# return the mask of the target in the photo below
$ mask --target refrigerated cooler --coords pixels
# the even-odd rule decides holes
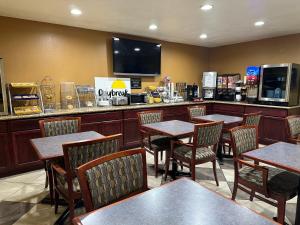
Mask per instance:
[[[285,64],[263,65],[261,67],[261,76],[259,90],[259,101],[264,104],[280,105],[287,106],[294,106],[299,104],[300,79],[300,65],[292,63],[283,63]]]
[[[204,99],[214,99],[215,97],[216,90],[216,86],[217,72],[205,72],[203,73],[202,86],[202,95]]]

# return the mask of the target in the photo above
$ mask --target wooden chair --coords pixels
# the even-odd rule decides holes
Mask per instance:
[[[129,150],[116,153],[99,158],[83,165],[77,168],[77,174],[79,181],[85,208],[88,213],[94,210],[135,195],[148,190],[147,183],[147,175],[146,154],[144,149],[139,149],[137,150]]]
[[[158,173],[158,154],[160,151],[161,155],[161,160],[162,158],[163,151],[167,151],[170,147],[170,138],[167,136],[160,135],[152,133],[150,133],[142,128],[142,125],[159,122],[163,121],[163,111],[161,110],[153,110],[151,111],[146,111],[140,112],[136,115],[138,115],[138,119],[139,127],[141,138],[141,147],[151,154],[154,155],[154,159],[155,177],[157,177]]]
[[[192,106],[187,108],[188,112],[189,120],[191,122],[196,122],[192,119],[197,116],[202,116],[206,115],[206,106],[202,105],[201,106],[199,105],[195,106]]]
[[[257,112],[253,113],[245,114],[243,116],[243,120],[242,125],[249,125],[249,126],[253,125],[259,127],[259,125],[261,117],[261,112]],[[229,130],[225,130],[222,135],[221,143],[222,143],[223,154],[226,154],[225,146],[227,143],[228,147],[228,154],[230,155],[232,147],[232,141],[231,139]]]
[[[234,159],[234,164],[235,176],[234,187],[232,195],[232,200],[235,200],[238,188],[250,195],[251,202],[255,196],[256,197],[261,200],[274,206],[277,207],[278,222],[284,225],[285,209],[286,201],[296,196],[297,192],[299,178],[298,175],[274,167],[260,166],[257,162],[245,161],[241,156],[241,154],[258,148],[258,130],[257,126],[240,126],[230,130],[232,140],[232,144]],[[256,192],[261,195],[255,195]],[[269,200],[271,199],[276,201],[276,202]]]
[[[39,126],[41,131],[42,137],[56,136],[61,135],[80,132],[81,128],[81,118],[79,117],[60,117],[58,118],[52,118],[41,120],[39,122]],[[52,205],[53,199],[53,178],[51,170],[51,162],[48,160],[44,162],[44,166],[46,174],[45,188],[47,188],[49,183],[49,188],[51,203]],[[59,164],[64,161],[59,159],[58,160],[54,160],[55,163]]]
[[[77,200],[81,199],[81,192],[78,180],[76,174],[75,169],[80,166],[97,158],[113,153],[120,151],[120,140],[123,134],[118,134],[110,136],[96,139],[65,144],[63,146],[64,158],[64,162],[65,166],[64,168],[57,164],[52,164],[52,168],[54,177],[55,197],[55,213],[57,213],[59,196],[61,195],[68,203],[70,212],[70,219],[74,218],[74,212],[75,204]]]
[[[172,141],[171,150],[171,158],[176,161],[178,161],[190,169],[192,176],[192,180],[195,180],[196,174],[196,165],[208,162],[212,162],[213,166],[214,174],[217,186],[219,186],[216,171],[216,152],[219,141],[221,134],[223,125],[223,121],[219,122],[213,122],[200,124],[196,124],[194,130],[193,143],[184,143],[181,141]],[[170,156],[166,161],[166,165],[165,178],[166,180],[169,169]]]
[[[287,138],[287,142],[296,144],[300,143],[300,115],[294,115],[286,117],[286,128]]]

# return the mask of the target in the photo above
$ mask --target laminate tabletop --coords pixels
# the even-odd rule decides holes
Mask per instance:
[[[265,147],[245,153],[242,155],[245,157],[258,161],[278,167],[292,172],[299,173],[300,173],[300,145],[282,142],[277,142],[277,143],[269,145]]]
[[[142,126],[144,129],[149,130],[156,132],[161,133],[165,135],[172,136],[172,137],[187,136],[194,133],[194,124],[192,123],[182,121],[178,120],[169,120],[171,121],[166,121],[148,124]]]
[[[100,138],[104,137],[104,136],[94,131],[89,131],[87,132],[82,132],[63,135],[46,137],[31,139],[31,142],[38,155],[41,160],[46,160],[55,158],[63,156],[63,149],[62,145],[67,143],[79,141],[83,141],[93,139]]]
[[[253,211],[203,187],[199,184],[186,178],[183,178],[178,180],[154,189],[150,190],[138,195],[106,207],[94,211],[90,213],[74,219],[75,224],[82,225],[93,225],[97,224],[106,225],[254,225],[271,225],[276,223],[258,214]]]
[[[216,122],[223,121],[226,125],[234,123],[240,123],[244,120],[243,119],[242,117],[232,116],[225,115],[219,114],[209,114],[211,115],[207,115],[201,116],[193,117],[194,120],[199,120],[214,121]]]

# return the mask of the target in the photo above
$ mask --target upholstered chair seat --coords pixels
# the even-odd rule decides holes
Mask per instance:
[[[297,191],[299,180],[299,176],[293,173],[282,170],[277,168],[269,167],[265,166],[266,169],[268,169],[268,175],[267,188],[269,192],[271,192],[286,196],[288,199],[294,196]],[[239,170],[239,174],[240,178],[246,180],[255,184],[256,185],[263,187],[263,177],[261,171],[259,171],[250,167],[246,166],[243,167],[243,168]]]
[[[213,158],[217,155],[213,151],[211,147],[200,147],[196,149],[196,155],[195,153],[196,161],[199,161]],[[182,145],[183,146],[175,147],[174,152],[174,154],[190,160],[192,159],[192,149],[189,147]]]
[[[64,192],[68,192],[68,184],[66,178],[67,177],[65,177],[60,174],[58,174],[57,177],[57,184],[59,189],[64,190],[66,191]],[[78,179],[76,178],[78,177],[76,177],[72,179],[73,189],[74,192],[80,192],[80,188]]]
[[[300,116],[298,115],[293,115],[286,118],[287,141],[288,142],[296,144],[300,144]]]
[[[153,147],[159,150],[159,151],[163,151],[170,148],[170,137],[161,135],[154,135],[150,137],[152,147]],[[144,137],[144,142],[145,146],[150,147],[148,146],[149,144],[148,137],[146,137],[145,139]]]

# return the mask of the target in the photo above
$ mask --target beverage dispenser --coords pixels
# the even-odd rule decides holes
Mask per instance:
[[[252,103],[256,103],[258,98],[258,91],[259,81],[260,67],[258,66],[248,66],[246,72],[246,83],[247,91],[246,98],[247,102]]]

